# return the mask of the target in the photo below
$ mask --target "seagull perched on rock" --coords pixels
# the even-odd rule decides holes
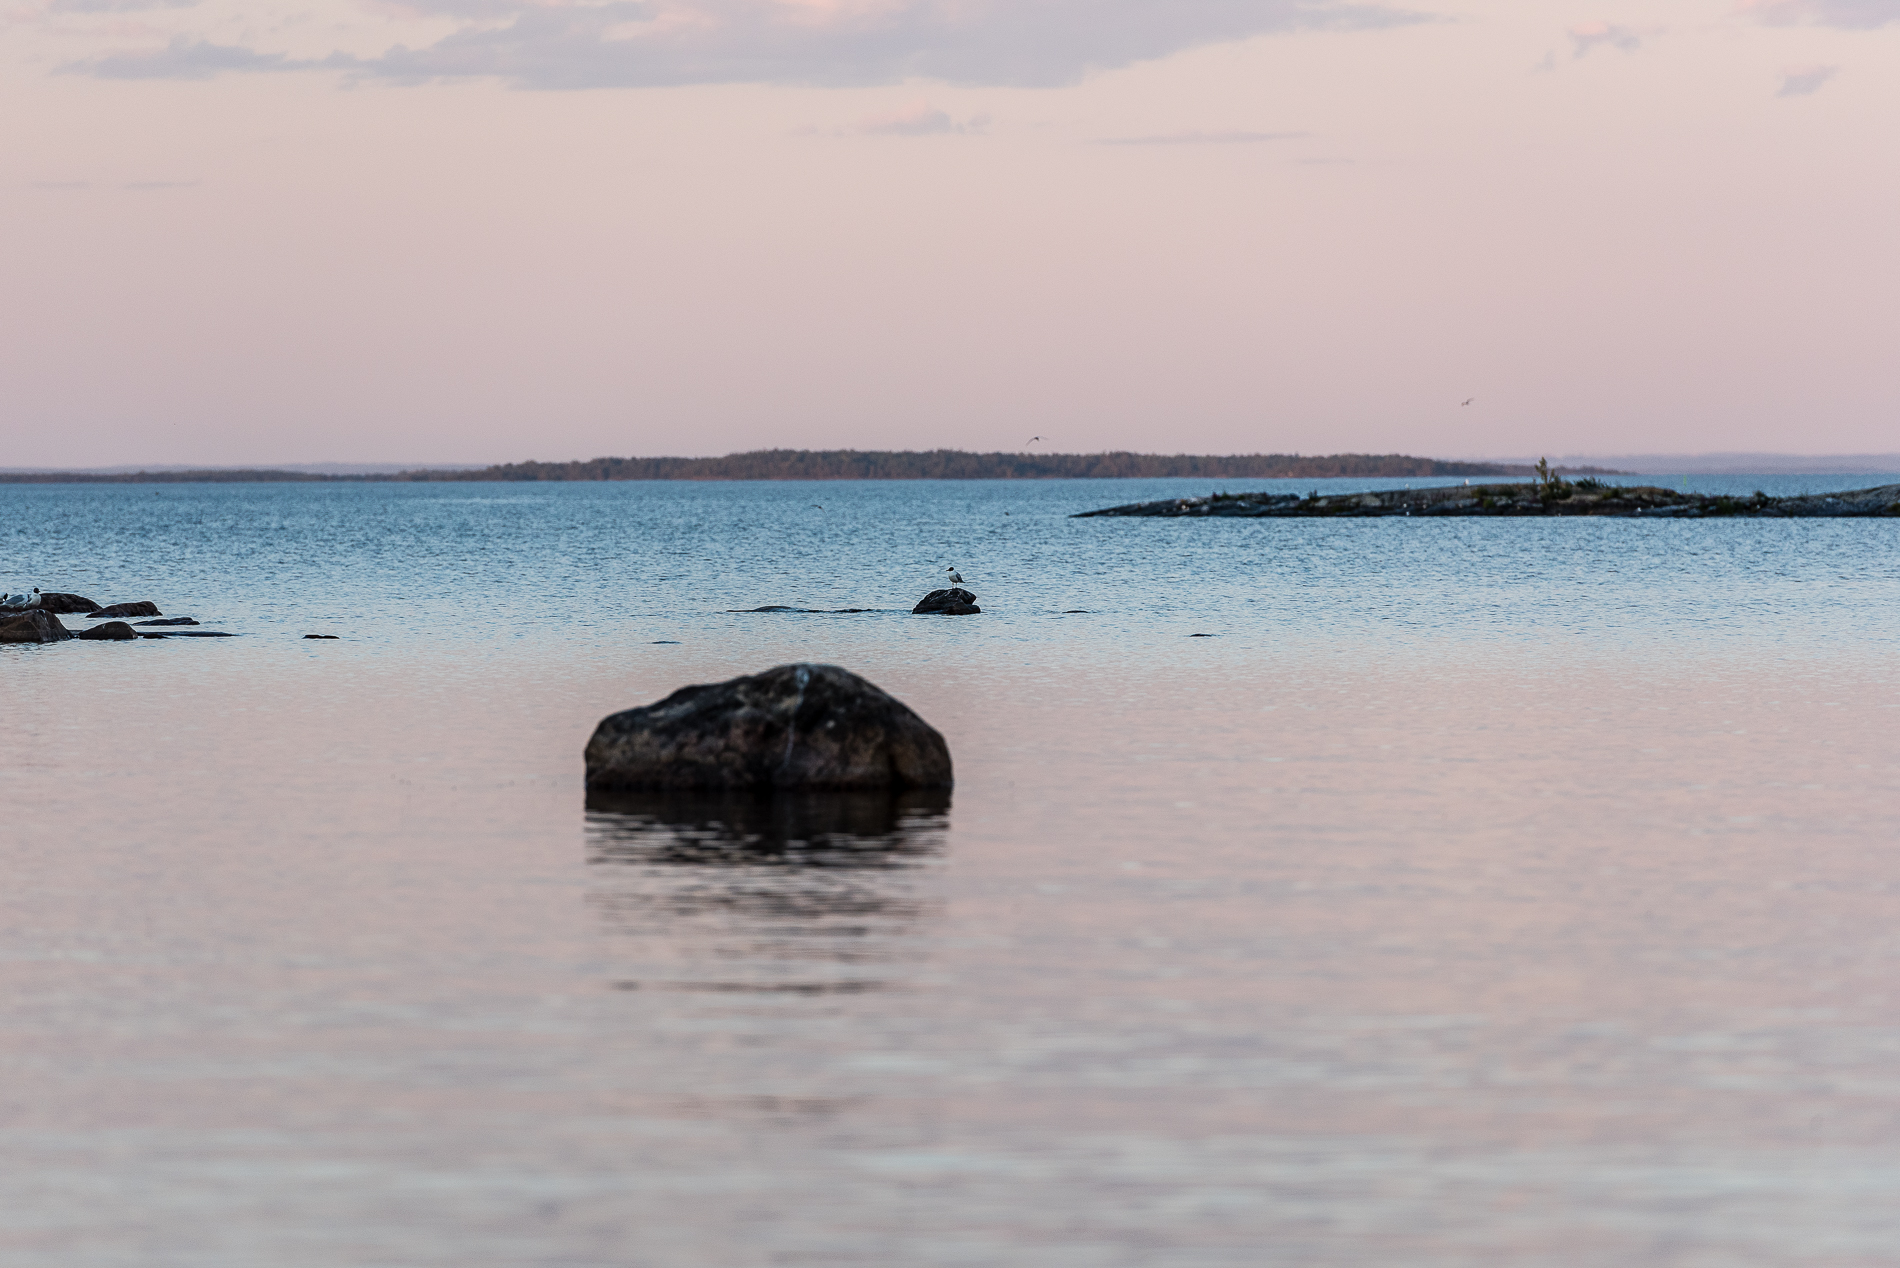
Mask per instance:
[[[946,567],[949,582],[954,586],[960,587],[964,585],[964,580],[954,566]]]

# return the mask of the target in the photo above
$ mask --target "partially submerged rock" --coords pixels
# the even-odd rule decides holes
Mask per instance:
[[[38,607],[50,613],[59,614],[83,614],[98,611],[101,606],[91,599],[74,594],[57,592],[43,592],[38,597]]]
[[[599,724],[584,752],[588,789],[688,789],[745,791],[946,788],[953,784],[951,757],[943,737],[901,702],[863,678],[833,665],[791,664],[721,683],[685,687],[655,704],[611,715]]]
[[[971,592],[961,588],[950,588],[929,592],[912,610],[912,614],[931,614],[954,615],[979,614],[982,610],[975,604],[976,596]]]
[[[195,626],[201,624],[197,620],[187,617],[166,618],[133,622],[137,626]]]
[[[114,604],[92,610],[90,615],[95,618],[157,617],[163,614],[154,602],[147,601]]]
[[[74,637],[55,616],[41,609],[32,608],[11,616],[0,616],[0,643],[51,643]]]
[[[124,621],[108,621],[79,631],[74,637],[84,640],[132,640],[140,637],[137,631]]]

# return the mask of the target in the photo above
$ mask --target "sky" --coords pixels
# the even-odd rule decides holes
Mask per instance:
[[[0,0],[0,467],[144,463],[473,462],[842,447],[1091,450],[1204,453],[1394,451],[1443,456],[1731,451],[1900,451],[1900,0],[594,0]]]

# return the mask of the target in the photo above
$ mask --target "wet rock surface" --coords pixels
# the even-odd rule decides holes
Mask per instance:
[[[163,615],[155,603],[148,601],[132,602],[115,604],[93,610],[90,615],[96,618],[155,617]]]
[[[588,790],[723,790],[759,794],[782,790],[858,790],[950,787],[953,781],[951,758],[943,737],[901,702],[863,678],[833,665],[792,664],[720,683],[685,687],[654,704],[611,715],[599,724],[584,752]]]
[[[97,611],[101,605],[88,598],[74,594],[57,592],[44,592],[39,595],[39,600],[36,606],[50,613],[57,614],[83,614]]]
[[[974,593],[961,588],[950,588],[929,592],[912,610],[912,614],[931,614],[954,615],[979,614],[982,610],[976,605]]]
[[[137,626],[195,626],[201,624],[197,620],[187,617],[166,618],[133,622]]]
[[[139,633],[128,624],[122,621],[108,621],[79,631],[74,637],[84,640],[132,640],[140,637]]]
[[[74,637],[53,614],[35,608],[21,611],[14,615],[0,614],[0,643],[51,643]]]
[[[1261,518],[1286,517],[1451,516],[1597,516],[1688,519],[1742,517],[1791,518],[1900,516],[1900,485],[1795,497],[1704,495],[1648,486],[1610,486],[1591,481],[1531,483],[1393,490],[1325,496],[1265,493],[1224,494],[1133,504],[1080,513],[1077,517]]]

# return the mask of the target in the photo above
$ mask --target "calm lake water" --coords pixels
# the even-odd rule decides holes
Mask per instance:
[[[1888,521],[1072,520],[1074,510],[1219,488],[1202,480],[823,484],[0,486],[0,582],[157,604],[240,637],[0,648],[0,1264],[8,1268],[1003,1266],[1249,1268],[1259,1265],[1900,1265],[1900,523]],[[787,802],[761,808],[583,797],[580,751],[598,718],[674,690],[797,659],[844,664],[902,697],[948,737],[959,781],[949,799]],[[962,569],[982,617],[910,618],[947,563]],[[1882,478],[1697,478],[1668,484],[1738,492],[1863,487]],[[1402,486],[1404,481],[1299,481],[1296,490]],[[737,612],[765,605],[869,612]]]

